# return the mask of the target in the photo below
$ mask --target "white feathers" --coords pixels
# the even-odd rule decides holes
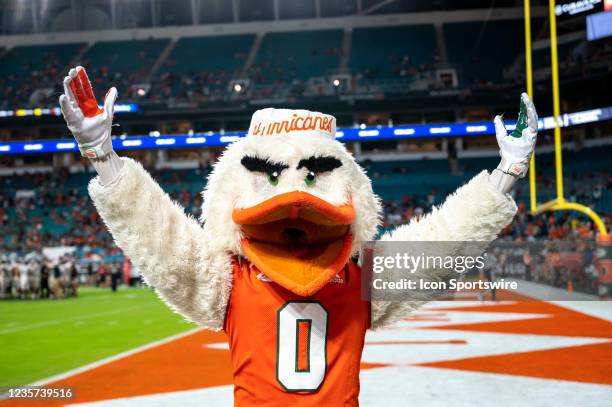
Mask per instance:
[[[116,182],[106,188],[96,178],[90,182],[89,191],[97,208],[117,243],[140,269],[145,279],[173,309],[190,320],[211,329],[221,329],[231,288],[232,268],[231,255],[242,255],[239,226],[232,221],[233,208],[254,205],[277,194],[291,190],[305,190],[337,205],[352,201],[358,214],[352,228],[355,238],[354,251],[358,250],[361,242],[372,239],[377,231],[380,202],[373,192],[369,180],[342,144],[330,139],[315,136],[305,143],[303,138],[290,138],[282,141],[269,139],[244,139],[229,146],[215,166],[204,193],[203,216],[203,228],[169,197],[139,164],[128,158],[123,158],[124,165]],[[329,174],[320,176],[314,186],[309,187],[304,183],[305,169],[296,170],[298,161],[313,155],[334,156],[342,161],[343,165]],[[278,186],[269,185],[264,175],[248,172],[240,162],[245,153],[288,164],[291,168],[282,174]]]
[[[517,209],[516,205],[510,196],[502,194],[489,180],[489,175],[487,171],[483,171],[447,198],[443,204],[422,218],[401,226],[381,238],[382,241],[434,241],[457,242],[457,247],[443,246],[455,253],[461,253],[462,243],[468,241],[490,243],[496,238],[500,231],[512,221]],[[398,302],[376,301],[372,303],[371,319],[373,328],[379,328],[393,323],[421,305],[417,302]],[[436,253],[443,257],[454,253]],[[436,269],[429,272],[435,273]]]
[[[117,180],[110,186],[102,186],[96,177],[89,183],[89,192],[101,216],[118,244],[140,270],[146,281],[172,309],[194,322],[211,329],[218,330],[222,328],[231,286],[231,255],[223,250],[217,250],[196,220],[186,215],[181,207],[170,198],[138,163],[128,158],[123,158],[124,163]]]
[[[374,195],[370,181],[342,144],[326,137],[299,135],[267,137],[249,137],[239,140],[228,147],[215,166],[203,194],[204,200],[201,219],[205,222],[204,229],[217,239],[215,245],[236,254],[242,254],[240,243],[240,227],[233,222],[231,216],[233,208],[243,208],[253,206],[279,194],[292,191],[306,191],[334,205],[346,204],[350,200],[355,207],[357,216],[351,228],[355,238],[354,251],[358,251],[362,242],[373,239],[377,231],[379,221],[380,205],[379,199]],[[342,161],[342,166],[329,173],[318,176],[314,185],[308,186],[304,181],[307,172],[306,168],[297,169],[299,161],[313,156],[332,156]],[[280,174],[277,186],[269,183],[265,174],[250,172],[243,167],[240,161],[246,155],[254,156],[290,166]]]
[[[100,185],[97,178],[90,182],[89,191],[98,210],[118,244],[140,269],[147,282],[176,312],[205,327],[217,330],[222,328],[231,289],[233,255],[242,255],[240,227],[232,221],[232,209],[252,206],[283,192],[304,190],[337,206],[352,201],[357,215],[351,228],[354,235],[354,253],[359,250],[363,242],[373,239],[377,231],[381,209],[379,198],[373,193],[370,181],[342,144],[324,137],[304,137],[292,135],[283,138],[247,137],[229,146],[215,166],[203,195],[203,227],[194,219],[186,215],[181,207],[169,198],[142,167],[131,159],[123,158],[124,164],[117,181],[106,187]],[[489,182],[487,173],[483,172],[448,198],[443,205],[419,221],[414,221],[384,236],[382,240],[465,241],[492,241],[503,227],[510,222],[517,208],[512,199],[502,194]],[[372,302],[372,326],[376,328],[393,322],[420,304],[412,302],[404,303]],[[306,168],[297,169],[298,162],[312,156],[332,156],[342,161],[342,166],[329,173],[318,176],[313,186],[304,182]],[[241,160],[247,154],[289,165],[280,176],[277,186],[269,183],[264,174],[250,172],[242,166]]]

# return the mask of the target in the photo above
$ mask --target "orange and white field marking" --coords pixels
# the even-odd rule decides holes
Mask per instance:
[[[516,300],[498,303],[463,301],[433,303],[388,330],[368,333],[362,363],[362,406],[404,406],[408,404],[422,406],[470,406],[493,402],[498,407],[524,405],[551,406],[605,406],[612,398],[612,303],[589,302],[561,303]],[[101,407],[132,406],[232,406],[232,373],[224,334],[196,331],[155,345],[147,347],[54,379],[48,385],[74,387],[77,394],[73,404]],[[0,405],[44,405],[32,402],[17,403],[4,401]]]

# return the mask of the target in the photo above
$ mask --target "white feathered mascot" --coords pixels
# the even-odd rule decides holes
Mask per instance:
[[[101,109],[97,104],[84,68],[76,67],[64,80],[65,94],[60,97],[62,112],[84,155],[89,158],[99,175],[88,184],[91,198],[118,244],[138,267],[147,282],[171,308],[189,320],[213,330],[224,330],[228,336],[234,372],[236,406],[353,406],[358,404],[360,360],[366,329],[383,327],[408,314],[415,306],[409,302],[362,301],[360,267],[351,260],[365,242],[375,237],[381,213],[380,201],[372,191],[370,180],[341,143],[335,140],[335,117],[305,110],[264,109],[255,113],[247,136],[229,145],[214,167],[205,189],[201,223],[190,216],[162,190],[138,162],[117,156],[111,147],[111,127],[117,90],[111,87]],[[494,119],[502,161],[493,172],[482,171],[429,214],[382,236],[385,241],[457,241],[457,248],[465,241],[491,242],[513,218],[517,206],[507,193],[517,178],[525,175],[537,134],[536,108],[523,93],[517,129],[508,135],[499,116]]]

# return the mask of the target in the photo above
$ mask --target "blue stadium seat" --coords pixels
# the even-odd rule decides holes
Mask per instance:
[[[451,175],[447,160],[366,161],[361,163],[371,177],[374,190],[386,203],[400,202],[407,198],[422,206],[441,203],[447,195],[482,170],[491,170],[497,166],[499,158],[491,157],[459,159],[460,175]],[[38,223],[42,223],[42,230],[59,240],[68,235],[88,237],[72,215],[74,207],[65,203],[57,205],[54,194],[59,192],[67,196],[77,191],[79,202],[84,203],[87,211],[82,214],[89,219],[95,210],[87,195],[87,185],[92,173],[75,173],[64,179],[52,189],[46,188],[51,197],[44,206],[32,205],[24,207],[8,206],[5,210],[10,223],[2,226],[5,235],[0,244],[9,247],[16,244],[15,235],[23,236],[31,230],[36,233]],[[608,180],[600,174],[609,173],[609,158],[612,154],[612,146],[603,146],[574,151],[564,151],[565,189],[567,198],[591,206],[600,213],[612,213],[612,189],[608,187]],[[200,211],[198,197],[202,189],[207,174],[199,170],[167,170],[155,171],[154,177],[158,179],[163,189],[184,204],[184,193],[188,192],[187,212],[197,215]],[[538,200],[543,202],[555,197],[554,170],[554,153],[537,155],[538,171],[546,177],[538,185]],[[0,187],[4,195],[13,198],[18,190],[34,189],[37,199],[42,197],[42,189],[38,188],[32,177],[0,177]],[[523,179],[515,189],[517,201],[529,201],[528,183]],[[109,235],[104,232],[98,240],[110,239]],[[592,192],[596,189],[602,189],[600,198]],[[52,214],[62,220],[56,223]],[[25,214],[25,219],[21,221],[20,214]],[[50,180],[44,184],[47,188]]]
[[[289,81],[296,79],[305,79],[316,76],[321,76],[333,72],[339,68],[342,38],[343,34],[342,30],[327,30],[323,31],[283,32],[266,34],[264,38],[255,61],[255,68],[260,69],[260,82]]]
[[[524,25],[523,20],[492,20],[484,22],[452,23],[444,24],[444,34],[449,61],[459,68],[461,81],[466,84],[471,84],[478,81],[500,82],[503,77],[503,69],[509,67],[524,50]],[[534,20],[532,31],[537,32],[541,24],[540,20]]]
[[[256,35],[250,34],[243,35],[236,35],[205,37],[192,37],[179,39],[160,70],[160,73],[169,72],[180,74],[189,72],[204,71],[212,72],[221,71],[234,72],[242,69],[249,51]]]
[[[404,58],[408,58],[407,62],[403,64],[415,67],[425,64],[432,64],[436,47],[434,26],[430,25],[416,25],[412,26],[365,28],[360,28],[353,31],[351,55],[349,65],[352,73],[361,73],[368,71],[375,74],[377,78],[387,78],[399,76],[398,68]]]
[[[533,69],[539,69],[550,68],[551,64],[551,52],[550,47],[546,47],[533,51],[532,60],[533,58]],[[574,50],[583,40],[576,40],[570,42],[558,45],[558,61],[560,64],[569,61],[572,57],[572,53]]]
[[[87,51],[83,57],[83,63],[98,70],[106,69],[111,75],[116,72],[139,73],[147,73],[168,43],[170,39],[146,39],[144,40],[120,41],[100,42],[96,43]]]
[[[86,44],[82,43],[73,43],[71,44],[24,46],[16,47],[11,50],[0,59],[0,74],[4,75],[13,74],[19,76],[25,75],[29,77],[33,71],[47,69],[52,62],[59,71],[65,68],[68,64],[77,54],[80,48]]]

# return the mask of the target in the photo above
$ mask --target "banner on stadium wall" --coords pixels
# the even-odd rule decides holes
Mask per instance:
[[[399,140],[415,138],[463,137],[472,136],[495,135],[495,128],[493,122],[472,122],[470,123],[453,123],[426,125],[410,125],[344,128],[337,129],[335,138],[341,141]],[[223,133],[206,132],[171,135],[164,135],[154,132],[147,136],[123,136],[112,139],[113,147],[116,151],[127,150],[213,147],[226,145],[238,140],[247,134],[243,132]],[[74,139],[58,139],[21,142],[10,142],[0,143],[0,155],[77,152],[78,148]],[[612,119],[612,106],[601,108],[563,114],[556,119],[552,116],[539,119],[538,124],[540,130],[549,130],[554,128],[558,122],[561,127],[568,127],[603,121]],[[505,121],[506,131],[515,130],[516,121]]]
[[[604,38],[612,36],[612,13],[608,11],[589,15],[587,18],[587,39],[590,41],[595,41]]]
[[[604,0],[577,0],[563,3],[555,5],[555,14],[557,18],[562,19],[575,16],[584,14],[588,14],[600,11],[604,8]],[[608,0],[606,3],[610,1]]]

